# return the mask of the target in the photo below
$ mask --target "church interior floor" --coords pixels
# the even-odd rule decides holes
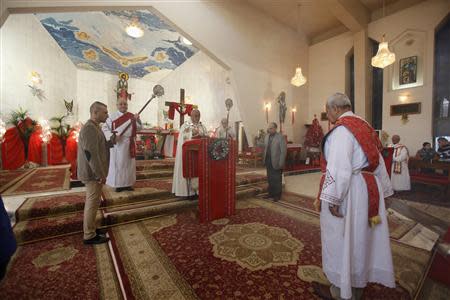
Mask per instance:
[[[141,298],[165,299],[169,298],[208,299],[228,296],[232,298],[248,298],[250,292],[257,298],[269,297],[291,299],[313,299],[312,290],[308,280],[300,276],[316,276],[314,280],[324,280],[320,267],[320,251],[312,251],[320,246],[320,240],[312,242],[307,231],[299,231],[291,225],[298,221],[301,227],[314,225],[316,238],[321,235],[317,232],[318,216],[312,204],[318,188],[320,173],[285,176],[285,192],[280,202],[275,204],[255,198],[266,191],[265,169],[239,168],[237,173],[237,212],[235,216],[207,224],[197,224],[197,201],[180,200],[171,195],[171,175],[160,178],[156,176],[136,181],[135,191],[116,193],[112,188],[104,188],[103,201],[97,217],[98,224],[107,228],[112,241],[108,246],[103,245],[92,247],[83,246],[81,242],[82,215],[85,188],[73,188],[68,191],[6,196],[3,200],[10,216],[16,222],[14,230],[20,246],[11,264],[6,278],[0,286],[0,299],[20,299],[32,294],[34,299],[63,297],[68,294],[85,299],[122,299],[124,295]],[[441,215],[436,218],[436,209],[411,205],[408,201],[391,198],[387,200],[388,206],[395,211],[389,218],[391,237],[396,249],[414,262],[402,260],[404,265],[398,266],[396,272],[412,273],[404,267],[414,265],[414,284],[399,278],[401,288],[391,291],[373,285],[364,299],[392,299],[408,299],[419,291],[433,254],[430,247],[427,232],[416,228],[421,224],[439,234],[444,233],[449,224],[445,222],[446,215],[439,210]],[[248,224],[259,223],[288,231],[303,244],[303,254],[296,258],[307,268],[300,272],[300,262],[279,266],[271,262],[270,267],[244,266],[266,259],[268,251],[257,257],[242,257],[241,263],[226,257],[226,248],[211,248],[213,234],[231,224]],[[138,173],[170,172],[174,162],[160,161],[150,167],[144,163],[138,163]],[[437,299],[448,299],[450,290],[427,278],[422,293],[438,293]],[[246,283],[231,280],[235,274],[243,275]],[[187,250],[202,244],[209,252]],[[85,287],[66,283],[78,277]],[[199,272],[201,265],[208,265],[211,274]],[[273,289],[273,282],[277,282],[283,289]],[[95,266],[87,266],[85,259]],[[259,290],[250,286],[263,286]],[[92,270],[88,276],[85,270]],[[276,214],[284,215],[283,219]]]

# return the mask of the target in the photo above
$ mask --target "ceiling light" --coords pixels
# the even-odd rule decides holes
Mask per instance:
[[[379,47],[377,53],[371,60],[371,64],[373,67],[382,68],[382,69],[390,65],[395,62],[395,54],[389,51],[388,42],[385,42],[385,37],[384,33],[382,37],[382,41],[379,45]],[[385,16],[385,5],[384,0],[383,1],[383,19]]]
[[[126,33],[130,36],[134,38],[139,38],[143,36],[144,34],[144,30],[140,27],[139,22],[137,18],[133,18],[131,23],[126,27]]]
[[[293,76],[291,80],[291,84],[297,87],[299,87],[305,84],[307,80],[303,75],[300,67],[297,67],[295,71],[295,75]],[[298,4],[297,17],[297,34],[301,33],[300,32],[300,3]]]
[[[189,46],[192,45],[192,42],[187,39],[188,38],[182,37],[181,40],[184,44],[189,45]]]
[[[378,51],[376,55],[371,59],[371,65],[378,68],[384,68],[389,65],[390,65],[395,62],[395,54],[391,52],[390,51],[388,47],[388,42],[384,42],[384,34],[382,40],[382,41],[379,45]]]
[[[306,77],[303,76],[302,71],[300,67],[297,67],[294,75],[291,80],[291,84],[297,87],[299,87],[305,84],[307,81]]]

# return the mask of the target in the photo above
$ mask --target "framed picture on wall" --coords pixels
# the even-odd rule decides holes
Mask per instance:
[[[410,56],[412,57],[408,57],[400,59],[399,66],[399,85],[403,85],[407,84],[416,83],[417,79],[417,56]]]
[[[327,113],[326,112],[322,112],[321,115],[321,121],[327,121],[328,120]]]

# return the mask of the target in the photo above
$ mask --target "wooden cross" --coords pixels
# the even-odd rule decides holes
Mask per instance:
[[[173,104],[177,104],[181,107],[181,111],[184,112],[185,106],[185,91],[184,89],[180,89],[180,101],[179,103],[175,102],[171,102],[167,101],[165,102],[165,106],[169,106]],[[180,114],[180,129],[184,122],[184,115]],[[199,108],[195,105],[193,105],[194,109],[195,109]]]

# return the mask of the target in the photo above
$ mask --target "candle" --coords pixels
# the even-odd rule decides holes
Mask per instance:
[[[269,121],[269,111],[271,107],[271,103],[269,102],[265,104],[265,108],[266,122],[267,124]]]
[[[295,106],[293,109],[292,107],[291,114],[291,121],[293,125],[295,122],[295,118],[296,108]]]

